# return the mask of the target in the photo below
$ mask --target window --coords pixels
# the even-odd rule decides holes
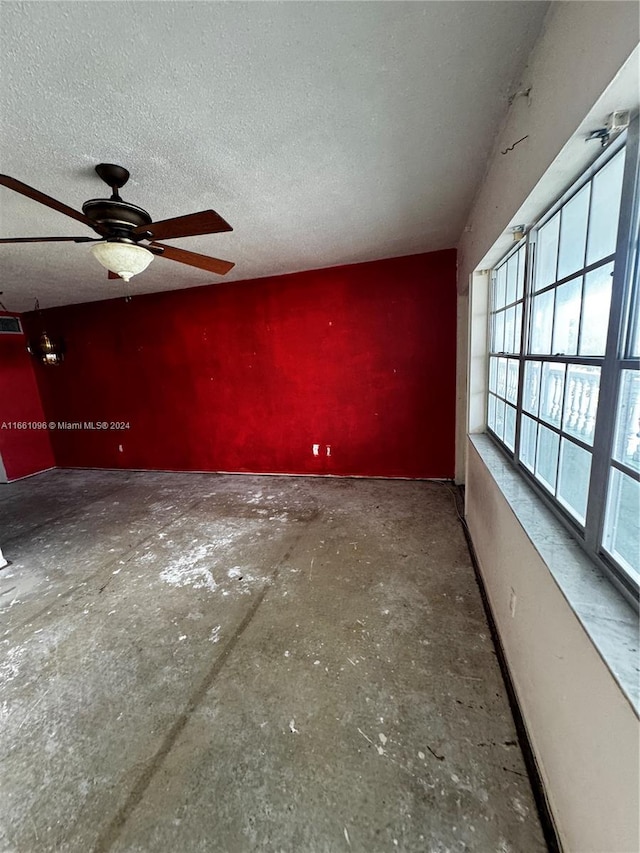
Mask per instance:
[[[637,599],[640,574],[640,288],[638,270],[638,120],[615,141],[491,272],[487,429],[590,553],[631,599]]]
[[[18,317],[0,316],[0,334],[22,334],[22,330],[19,318]]]

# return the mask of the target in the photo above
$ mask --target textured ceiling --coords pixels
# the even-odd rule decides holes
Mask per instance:
[[[156,220],[213,207],[235,227],[232,233],[175,240],[174,245],[234,261],[237,265],[225,279],[159,258],[128,285],[110,280],[83,244],[0,246],[0,290],[10,311],[31,309],[36,295],[44,306],[101,299],[127,292],[140,293],[263,276],[452,247],[457,243],[512,89],[540,29],[547,2],[195,2],[1,2],[0,7],[0,170],[78,209],[84,200],[109,193],[92,170],[99,161],[123,164],[132,173],[122,197],[147,209]],[[92,235],[81,224],[0,187],[0,236]]]

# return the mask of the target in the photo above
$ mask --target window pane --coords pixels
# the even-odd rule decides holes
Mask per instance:
[[[557,213],[550,221],[539,230],[537,239],[536,260],[535,290],[539,290],[556,281],[556,263],[557,259],[560,213]]]
[[[640,358],[640,275],[636,269],[636,282],[635,284],[636,292],[635,296],[636,300],[634,309],[632,309],[631,322],[630,353],[628,353],[629,357]]]
[[[522,246],[517,253],[518,261],[518,267],[516,283],[516,299],[522,299],[524,292],[525,262],[525,246]]]
[[[553,318],[554,298],[554,291],[552,290],[534,298],[533,302],[531,336],[531,353],[551,354],[551,343]]]
[[[507,372],[506,395],[507,400],[516,405],[517,400],[519,371],[519,362],[515,359],[508,359]]]
[[[606,345],[612,285],[613,262],[588,273],[585,277],[584,292],[582,308],[583,315],[580,336],[580,344],[579,351],[581,355],[604,356]]]
[[[497,358],[492,356],[489,360],[489,390],[495,392],[497,389]]]
[[[529,470],[533,472],[535,465],[535,459],[537,432],[537,423],[523,414],[521,421],[520,450],[520,459]]]
[[[567,380],[564,405],[563,430],[588,444],[593,444],[595,421],[599,393],[600,373],[600,368],[581,365],[569,365],[567,373]]]
[[[622,150],[594,177],[592,184],[592,197],[587,256],[587,265],[592,263],[615,252],[621,194],[624,163],[624,150]]]
[[[614,458],[631,468],[640,472],[640,372],[632,370],[623,370],[622,374],[618,405],[616,432],[614,447]]]
[[[590,184],[588,184],[579,192],[563,207],[561,215],[560,246],[558,264],[558,279],[561,279],[580,269],[584,266],[584,262],[589,206]]]
[[[503,264],[497,271],[496,276],[494,310],[503,307],[505,303],[506,289],[506,265]]]
[[[504,352],[504,311],[501,311],[494,315],[493,339],[492,352]]]
[[[514,339],[514,353],[520,353],[521,349],[522,323],[522,302],[516,304],[515,309]]]
[[[561,442],[557,496],[560,501],[583,526],[585,521],[591,466],[591,453],[563,438]]]
[[[560,426],[562,408],[565,372],[565,364],[544,362],[542,369],[539,416],[541,419],[553,424],[558,427]]]
[[[523,409],[535,415],[538,414],[541,365],[540,361],[527,361],[525,364],[523,404]]]
[[[555,491],[559,439],[558,435],[542,425],[539,425],[535,474],[537,478],[553,492]]]
[[[631,347],[630,356],[636,358],[640,358],[640,310],[638,310],[635,315],[635,327],[633,330],[631,340]]]
[[[497,383],[497,394],[502,397],[505,397],[506,393],[506,380],[507,358],[498,358]]]
[[[493,394],[489,394],[488,399],[488,404],[487,423],[490,428],[495,431],[495,405],[496,399]]]
[[[603,546],[609,553],[636,582],[640,581],[640,550],[639,546],[640,528],[640,484],[619,470],[612,468],[610,480],[605,522]]]
[[[504,350],[505,352],[512,353],[514,352],[514,339],[515,317],[515,307],[510,307],[505,312]]]
[[[497,388],[497,357],[491,356],[489,360],[489,390],[495,392]]]
[[[581,300],[582,279],[578,278],[558,287],[556,291],[552,352],[556,354],[573,355],[577,353]]]
[[[640,358],[640,258],[637,258],[633,285],[632,286],[632,298],[630,302],[630,322],[628,346],[626,353],[627,357]]]
[[[516,301],[516,289],[518,273],[518,256],[516,252],[507,262],[506,289],[506,304],[510,304]]]
[[[499,438],[503,438],[504,431],[505,405],[504,401],[496,398],[495,413],[495,431]]]
[[[504,442],[510,450],[514,451],[515,445],[515,435],[516,415],[516,411],[512,406],[506,405],[505,410]]]

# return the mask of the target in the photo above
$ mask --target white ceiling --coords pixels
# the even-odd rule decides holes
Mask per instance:
[[[118,162],[132,172],[122,197],[147,209],[156,220],[213,207],[234,226],[232,233],[174,240],[174,245],[234,261],[237,265],[225,279],[159,258],[128,286],[133,294],[270,275],[453,247],[458,240],[509,98],[540,28],[547,2],[462,2],[1,2],[0,7],[0,170],[80,210],[83,200],[110,193],[92,170],[96,162]],[[126,284],[109,280],[84,244],[0,245],[0,289],[9,310],[29,310],[36,295],[43,307],[106,298],[124,293]],[[0,186],[0,236],[94,235],[80,224]]]

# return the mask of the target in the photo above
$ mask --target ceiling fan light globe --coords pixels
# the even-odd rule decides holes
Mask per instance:
[[[91,252],[101,265],[121,278],[128,282],[131,277],[144,271],[155,256],[145,248],[132,243],[116,242],[100,242],[91,247]]]

